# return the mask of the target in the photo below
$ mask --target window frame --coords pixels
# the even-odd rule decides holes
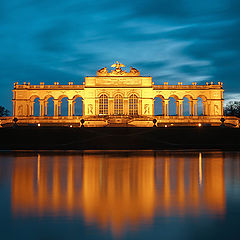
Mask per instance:
[[[134,115],[138,115],[138,109],[139,97],[135,94],[131,94],[129,98],[129,115],[136,116]]]
[[[99,97],[99,115],[108,115],[109,110],[108,109],[109,105],[108,96],[105,94],[101,94]]]

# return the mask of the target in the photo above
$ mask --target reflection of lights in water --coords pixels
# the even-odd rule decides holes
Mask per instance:
[[[191,213],[195,216],[206,213],[213,214],[224,214],[225,206],[225,196],[223,162],[223,157],[205,156],[202,160],[202,154],[184,157],[167,154],[150,152],[136,155],[127,155],[120,152],[116,155],[83,153],[83,155],[47,156],[38,154],[37,160],[16,158],[14,164],[12,184],[12,211],[15,216],[74,216],[79,215],[84,216],[84,221],[88,223],[96,223],[106,230],[109,225],[115,234],[120,234],[129,224],[134,227],[140,226],[142,222],[148,222],[153,221],[154,216],[183,216]]]
[[[39,184],[40,178],[40,155],[38,152],[37,163],[37,181]]]
[[[199,184],[202,185],[202,154],[200,151],[199,156]]]

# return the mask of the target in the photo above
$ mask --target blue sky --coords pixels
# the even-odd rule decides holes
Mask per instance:
[[[240,100],[240,0],[149,0],[124,0],[120,1],[100,0],[63,0],[0,0],[0,104],[11,110],[12,106],[11,102],[13,82],[29,82],[33,84],[43,82],[50,84],[56,81],[63,84],[72,81],[77,84],[84,82],[84,76],[95,75],[98,68],[109,66],[117,60],[129,67],[133,66],[139,69],[142,75],[152,76],[156,85],[167,81],[172,84],[181,81],[185,84],[191,84],[194,80],[201,84],[212,81],[216,82],[220,81],[224,82],[225,100]]]

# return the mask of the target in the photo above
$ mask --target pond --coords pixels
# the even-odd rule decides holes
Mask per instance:
[[[21,151],[17,152],[0,152],[0,239],[32,239],[36,240],[51,239],[181,239],[238,239],[240,232],[239,228],[240,208],[240,152],[227,152],[169,151],[55,151],[26,152]]]

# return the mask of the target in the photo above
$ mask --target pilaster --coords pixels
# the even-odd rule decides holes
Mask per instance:
[[[169,99],[165,99],[167,100],[164,100],[165,111],[163,112],[165,113],[164,116],[169,116]]]
[[[68,116],[73,116],[73,100],[72,99],[68,99]]]
[[[53,100],[54,104],[54,115],[55,117],[58,116],[59,104],[59,103],[58,99],[55,99]]]

